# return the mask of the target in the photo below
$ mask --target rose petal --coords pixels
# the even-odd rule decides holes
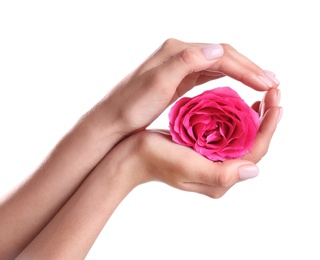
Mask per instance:
[[[247,105],[237,92],[229,87],[221,87],[205,91],[199,95],[192,98],[182,98],[175,103],[172,107],[169,114],[169,126],[173,141],[191,147],[196,151],[211,160],[216,161],[221,161],[234,158],[240,158],[252,148],[259,125],[259,114]]]

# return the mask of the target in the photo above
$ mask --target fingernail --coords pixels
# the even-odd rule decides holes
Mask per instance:
[[[213,44],[202,48],[203,53],[205,58],[208,60],[212,60],[216,59],[220,57],[224,54],[224,51],[222,46],[218,44]]]
[[[283,109],[284,108],[280,107],[277,121],[278,124],[281,119],[283,114]]]
[[[265,84],[270,88],[274,85],[273,84],[271,80],[270,79],[263,76],[260,76],[259,74],[258,78]]]
[[[256,177],[259,173],[259,170],[257,166],[253,165],[243,165],[238,168],[238,174],[239,178],[241,181]]]
[[[279,80],[275,78],[275,74],[273,72],[266,70],[264,70],[265,73],[271,81],[272,81],[276,84],[279,85],[280,84]]]

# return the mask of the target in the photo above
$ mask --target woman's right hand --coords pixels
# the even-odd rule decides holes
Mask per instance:
[[[259,112],[261,119],[261,123],[252,150],[241,159],[235,159],[222,162],[214,162],[209,160],[188,147],[177,144],[172,141],[171,136],[167,130],[148,130],[140,132],[128,138],[114,148],[110,155],[114,153],[119,158],[135,158],[129,164],[128,168],[130,183],[135,183],[135,186],[145,182],[156,180],[182,190],[200,193],[213,198],[218,198],[224,195],[232,186],[241,181],[257,176],[259,171],[256,165],[267,153],[272,137],[276,129],[277,124],[281,117],[281,107],[278,106],[279,102],[280,94],[278,89],[270,89],[266,94],[262,101],[254,104],[253,108]]]

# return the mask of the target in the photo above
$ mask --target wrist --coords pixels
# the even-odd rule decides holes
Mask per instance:
[[[117,143],[125,137],[129,132],[125,127],[125,125],[118,112],[115,106],[106,98],[104,98],[93,107],[86,113],[81,117],[77,125],[77,128],[80,128],[80,131],[89,136],[91,140],[94,139],[101,143],[104,147],[107,143],[107,147],[110,149]]]
[[[135,187],[152,180],[150,173],[153,169],[148,156],[144,148],[145,144],[145,138],[147,131],[143,131],[132,135],[128,137],[119,143],[107,156],[108,162],[111,167],[116,167],[116,170],[112,171],[117,175],[117,180],[119,180],[119,183],[124,183],[130,186],[126,189],[134,189]]]

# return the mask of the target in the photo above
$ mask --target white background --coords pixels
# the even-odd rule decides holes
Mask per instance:
[[[75,122],[84,113],[124,76],[139,64],[166,39],[171,37],[190,42],[228,43],[263,68],[274,72],[281,83],[282,104],[284,112],[266,157],[259,163],[260,175],[256,178],[236,185],[221,199],[216,200],[197,194],[180,191],[160,183],[149,183],[135,189],[121,204],[105,227],[86,259],[280,259],[320,259],[319,237],[320,225],[319,202],[320,198],[319,177],[319,119],[318,110],[320,42],[318,37],[320,20],[319,9],[313,0],[296,1],[213,0],[181,1],[128,1],[0,1],[0,196],[4,196],[27,177],[38,165],[60,138]],[[233,86],[246,101],[251,102],[263,96],[227,77],[202,86],[187,94],[192,95],[205,89],[226,85]],[[151,126],[168,128],[167,111]]]

